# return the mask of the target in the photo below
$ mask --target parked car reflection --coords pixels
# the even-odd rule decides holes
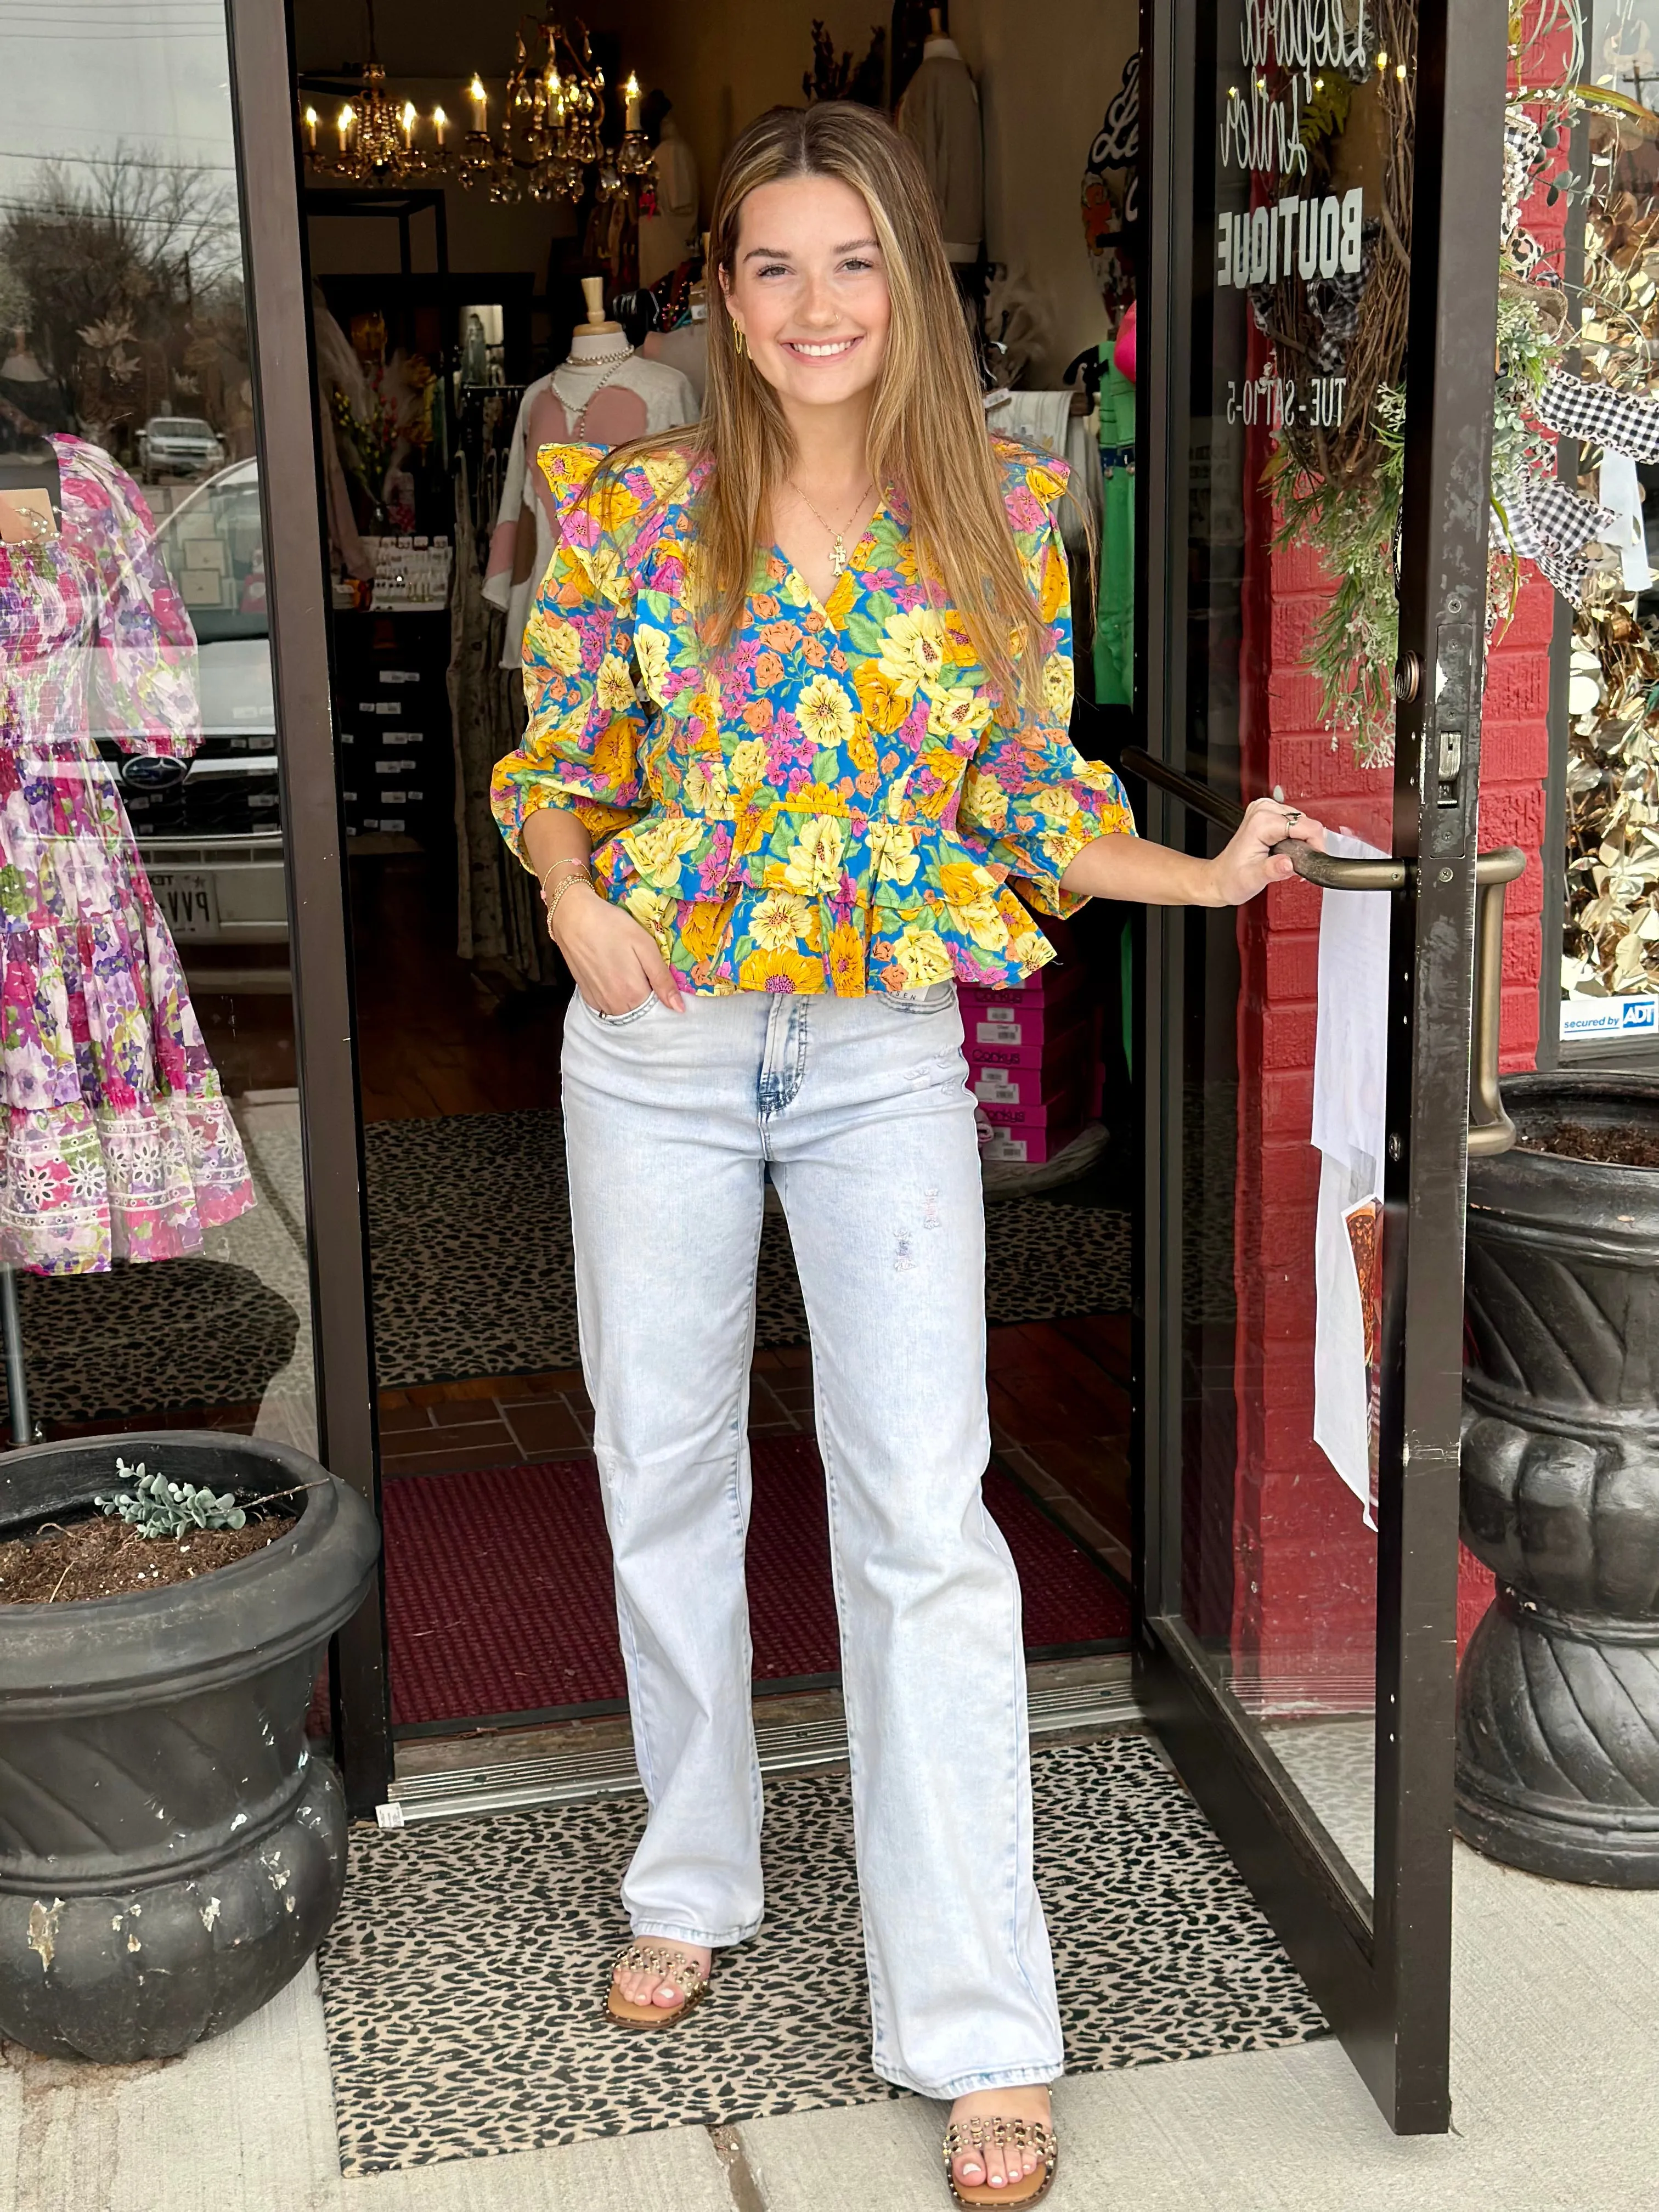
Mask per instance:
[[[137,434],[137,444],[141,474],[153,481],[169,474],[200,475],[222,467],[226,459],[225,446],[208,422],[198,418],[175,416],[153,416]]]
[[[101,747],[116,772],[153,887],[199,988],[212,981],[225,991],[289,988],[286,960],[258,948],[284,946],[288,938],[276,761],[274,696],[265,594],[258,461],[233,462],[191,491],[158,525],[158,550],[188,611],[198,637],[203,742],[189,763],[122,753],[110,742]],[[247,958],[233,957],[237,946],[251,948]]]

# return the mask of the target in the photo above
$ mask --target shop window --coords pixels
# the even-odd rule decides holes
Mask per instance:
[[[112,21],[87,0],[8,21],[0,122],[0,890],[9,1012],[0,1056],[8,1110],[0,1164],[0,1261],[15,1273],[29,1431],[49,1437],[139,1425],[211,1425],[315,1446],[310,1318],[282,823],[246,312],[224,21],[205,9]]]

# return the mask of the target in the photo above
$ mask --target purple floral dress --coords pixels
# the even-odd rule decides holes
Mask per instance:
[[[188,757],[200,739],[194,631],[155,548],[153,520],[134,483],[100,448],[71,436],[54,436],[64,501],[60,536],[38,546],[0,544],[0,1078],[4,1091],[4,1148],[0,1167],[0,1261],[47,1274],[105,1271],[113,1259],[165,1261],[199,1248],[204,1228],[227,1221],[254,1203],[243,1150],[189,1000],[176,948],[156,907],[115,781],[97,753],[95,734],[109,733],[125,751]]]

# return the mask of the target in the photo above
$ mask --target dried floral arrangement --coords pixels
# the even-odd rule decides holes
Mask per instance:
[[[1659,617],[1642,611],[1616,569],[1593,576],[1576,614],[1569,694],[1566,890],[1561,978],[1562,996],[1601,997],[1659,992]],[[1592,106],[1589,117],[1583,310],[1578,367],[1582,379],[1641,398],[1659,396],[1659,116],[1620,101]],[[1617,21],[1595,60],[1604,82],[1644,58],[1622,52]]]
[[[1350,79],[1322,78],[1317,97],[1304,109],[1301,137],[1313,180],[1329,177],[1338,139],[1356,128],[1368,133],[1376,149],[1382,188],[1378,213],[1365,223],[1358,276],[1333,284],[1255,287],[1251,297],[1258,326],[1271,341],[1279,376],[1342,374],[1358,403],[1334,436],[1310,422],[1286,422],[1276,430],[1267,478],[1279,520],[1275,544],[1313,548],[1336,585],[1304,652],[1304,664],[1319,680],[1333,750],[1346,735],[1361,767],[1385,768],[1393,763],[1393,670],[1398,653],[1397,536],[1403,490],[1406,357],[1416,57],[1416,9],[1405,0],[1373,0],[1367,61]],[[1571,117],[1583,46],[1579,0],[1536,0],[1510,10],[1510,53],[1521,87],[1506,116],[1506,167],[1494,404],[1493,484],[1554,468],[1550,448],[1529,417],[1569,339],[1567,306],[1556,276],[1518,223],[1520,207],[1549,164]],[[1519,556],[1500,490],[1495,501],[1488,624],[1507,618],[1519,583]],[[1530,57],[1559,46],[1565,29],[1571,56],[1558,83],[1540,88],[1528,76]]]

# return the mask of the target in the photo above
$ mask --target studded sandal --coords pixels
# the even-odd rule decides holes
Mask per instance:
[[[942,2145],[945,2173],[954,2202],[959,2205],[1030,2206],[1037,2203],[1050,2189],[1057,2170],[1058,2144],[1052,2126],[1042,2122],[978,2116],[948,2126]],[[980,2185],[958,2185],[952,2161],[969,2152],[981,2152],[989,2145],[1036,2153],[1040,2162],[1031,2173],[997,2188],[986,2182]]]
[[[648,2030],[665,2027],[683,2020],[697,2005],[710,1987],[708,1976],[702,1974],[688,1957],[651,1943],[636,1942],[623,1948],[613,1963],[605,2008],[612,2021],[630,2028]],[[670,1983],[684,1991],[684,2002],[674,2007],[635,2004],[620,1996],[614,1979],[618,1972],[651,1972],[661,1983]]]

